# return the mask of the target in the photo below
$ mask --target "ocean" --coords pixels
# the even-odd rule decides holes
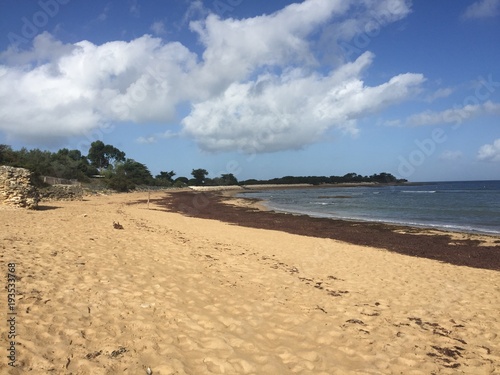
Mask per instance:
[[[384,186],[335,187],[274,190],[267,190],[242,193],[242,197],[262,199],[264,205],[273,210],[292,213],[305,214],[309,216],[385,223],[445,230],[500,235],[500,181],[465,181],[463,182],[433,182],[410,185]]]

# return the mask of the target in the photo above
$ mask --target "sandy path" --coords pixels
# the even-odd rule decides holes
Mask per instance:
[[[51,209],[40,211],[0,210],[0,270],[7,275],[7,263],[15,261],[17,277],[17,368],[8,367],[5,354],[0,361],[0,373],[21,374],[145,374],[147,366],[158,374],[500,374],[500,272],[454,266],[330,240],[234,226],[214,221],[191,218],[125,203],[144,196],[131,194],[92,198],[85,202],[50,203]],[[7,322],[0,325],[2,347],[7,348]],[[3,315],[7,296],[3,286],[0,295]],[[113,229],[113,220],[123,225],[123,230]]]

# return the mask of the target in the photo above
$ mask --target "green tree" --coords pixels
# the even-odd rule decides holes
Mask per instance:
[[[128,178],[134,183],[138,185],[147,185],[153,183],[153,178],[149,170],[146,165],[138,162],[132,159],[126,159],[126,161],[119,166],[124,169],[123,170]]]
[[[379,174],[375,174],[371,176],[370,175],[370,180],[374,182],[383,183],[393,183],[397,181],[396,177],[389,173],[383,172]]]
[[[110,188],[120,191],[128,191],[135,188],[138,185],[151,185],[154,180],[148,168],[143,164],[131,159],[126,159],[125,161],[117,164],[114,171],[108,171],[108,179],[107,181]]]
[[[25,148],[21,149],[21,150],[24,161],[24,167],[30,169],[36,176],[49,175],[49,176],[53,174],[53,169],[51,163],[51,151],[43,151],[39,149],[26,150]]]
[[[156,174],[155,179],[158,185],[163,186],[170,186],[174,183],[173,176],[175,176],[176,175],[174,171],[166,172],[162,171],[157,175]]]
[[[111,165],[118,162],[125,162],[125,153],[121,151],[115,147],[111,145],[105,145],[102,141],[98,140],[91,143],[87,158],[90,160],[91,165],[95,167],[101,171],[108,168]]]
[[[0,144],[0,165],[2,164],[6,165],[10,165],[16,161],[16,155],[15,151],[13,151],[11,146],[3,144]]]
[[[238,181],[234,175],[232,174],[222,174],[221,177],[220,177],[213,179],[213,181],[214,185],[221,186],[238,185]]]
[[[53,171],[52,176],[67,179],[77,179],[80,181],[86,181],[90,176],[98,173],[95,167],[90,166],[88,159],[84,156],[83,156],[79,150],[70,150],[63,148],[52,154],[51,159],[51,163]]]
[[[186,177],[181,176],[176,179],[175,180],[173,184],[174,187],[179,187],[179,188],[187,186],[189,182],[189,179]]]
[[[194,179],[194,183],[199,186],[199,185],[203,185],[205,183],[207,175],[210,174],[204,169],[193,169],[191,173]]]

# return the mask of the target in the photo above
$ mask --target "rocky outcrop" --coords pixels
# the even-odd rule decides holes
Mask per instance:
[[[37,208],[39,200],[39,196],[36,187],[32,184],[31,177],[32,173],[28,169],[22,168],[18,168],[7,166],[0,166],[0,204],[33,209]]]

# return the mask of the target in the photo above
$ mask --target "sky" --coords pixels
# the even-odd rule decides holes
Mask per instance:
[[[414,181],[500,180],[500,0],[303,0],[118,0],[100,1],[72,0],[0,0],[0,144],[56,151],[61,148],[78,149],[86,156],[91,143],[99,139],[124,151],[127,157],[145,164],[153,174],[173,170],[177,176],[189,177],[192,169],[205,168],[213,178],[230,172],[240,180],[312,175],[342,175],[353,172],[363,175],[386,172]]]

